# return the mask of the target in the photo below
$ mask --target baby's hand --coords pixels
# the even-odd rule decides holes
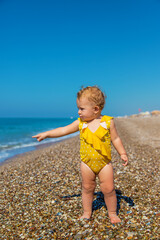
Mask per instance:
[[[126,166],[128,163],[128,158],[126,154],[121,154],[121,159],[126,162],[125,163],[121,165]]]
[[[47,139],[47,133],[45,132],[43,133],[41,133],[31,137],[33,138],[37,138],[37,142],[38,140],[39,142],[45,139],[46,137]]]

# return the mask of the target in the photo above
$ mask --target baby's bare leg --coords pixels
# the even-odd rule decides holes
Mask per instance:
[[[100,186],[102,191],[104,195],[104,199],[108,210],[108,214],[110,218],[111,222],[112,223],[116,223],[121,222],[120,218],[118,217],[116,212],[117,208],[117,202],[116,193],[114,187],[114,183],[113,170],[112,165],[113,164],[109,163],[101,170],[98,176],[100,181]]]
[[[83,211],[83,215],[79,218],[82,219],[87,218],[88,220],[91,216],[92,212],[92,205],[94,192],[96,184],[95,181],[96,175],[94,173],[85,163],[81,162],[81,167],[82,185],[82,197]]]

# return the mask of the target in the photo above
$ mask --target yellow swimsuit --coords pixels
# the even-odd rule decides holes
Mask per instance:
[[[93,133],[88,127],[87,122],[84,122],[79,118],[80,141],[80,152],[81,160],[90,167],[92,171],[96,174],[98,174],[102,168],[108,164],[111,160],[111,146],[110,127],[110,123],[112,118],[113,120],[113,117],[106,116],[104,115],[100,121],[100,125],[97,130]]]

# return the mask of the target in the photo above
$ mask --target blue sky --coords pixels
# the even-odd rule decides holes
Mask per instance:
[[[82,86],[95,85],[100,86],[107,96],[106,105],[103,112],[105,114],[116,116],[130,115],[138,112],[139,107],[143,111],[151,111],[156,109],[160,109],[160,0],[125,0],[119,1],[99,0],[62,0],[55,1],[53,0],[22,0],[0,0],[0,47],[0,117],[68,117],[73,116],[77,117],[76,94]]]

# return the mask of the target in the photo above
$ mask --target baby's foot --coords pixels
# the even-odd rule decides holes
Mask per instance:
[[[79,216],[79,220],[84,220],[82,219],[86,220],[89,220],[91,216],[91,214],[87,213],[83,213],[83,214],[80,218]]]
[[[108,215],[110,216],[109,217],[112,224],[119,223],[121,222],[120,218],[118,217],[116,213],[112,213]]]

